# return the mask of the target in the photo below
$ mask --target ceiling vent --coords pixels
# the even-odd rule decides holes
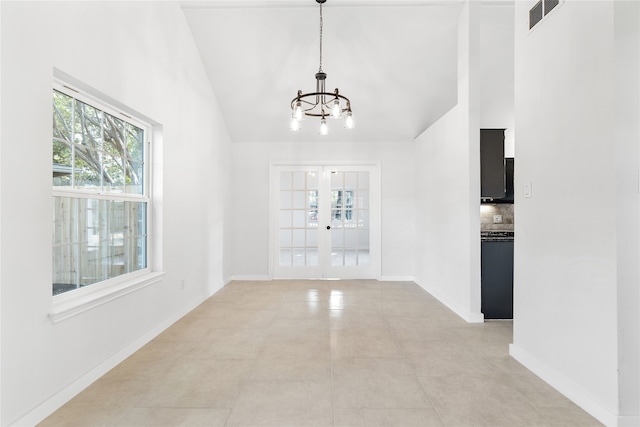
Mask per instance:
[[[550,12],[557,6],[559,5],[559,0],[545,0],[544,3],[544,14],[545,16]]]
[[[531,30],[536,25],[547,15],[555,8],[560,4],[560,0],[539,0],[529,12],[529,29]]]

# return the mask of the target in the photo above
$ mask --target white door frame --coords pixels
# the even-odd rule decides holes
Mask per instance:
[[[269,185],[269,275],[271,279],[287,278],[316,279],[344,278],[355,279],[379,279],[381,275],[381,232],[380,161],[273,161],[270,162]],[[358,168],[366,167],[369,171],[370,211],[370,256],[371,268],[366,277],[317,277],[323,274],[318,268],[308,267],[305,273],[300,274],[301,269],[296,273],[290,276],[277,275],[275,263],[279,260],[276,251],[279,234],[280,189],[274,187],[279,181],[276,174],[288,167],[292,169],[332,167],[347,168],[351,167]]]

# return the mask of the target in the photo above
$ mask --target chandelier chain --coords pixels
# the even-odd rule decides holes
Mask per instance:
[[[319,68],[319,72],[322,72],[322,53],[323,47],[322,43],[323,35],[323,20],[322,7],[322,3],[320,3],[320,52],[319,59],[320,57]]]
[[[298,90],[297,96],[292,99],[291,103],[292,115],[290,121],[290,130],[297,131],[301,129],[301,120],[305,117],[313,117],[320,118],[320,135],[327,135],[328,131],[327,120],[329,118],[337,119],[341,118],[345,118],[345,128],[350,129],[354,128],[354,122],[352,113],[350,100],[342,94],[336,88],[334,92],[326,92],[325,85],[327,75],[322,71],[323,51],[323,4],[328,0],[315,0],[319,5],[319,71],[315,74],[316,84],[316,88],[314,92],[303,93],[302,90]]]

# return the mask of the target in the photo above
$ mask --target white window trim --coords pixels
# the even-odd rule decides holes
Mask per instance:
[[[142,270],[137,272],[131,273],[54,296],[53,299],[52,309],[48,316],[54,324],[85,312],[106,303],[131,293],[137,291],[162,280],[165,272],[150,272]]]
[[[154,258],[161,252],[154,248],[156,241],[161,242],[161,238],[155,235],[156,231],[153,212],[157,209],[151,204],[154,194],[154,181],[157,177],[151,166],[154,162],[154,157],[152,139],[156,138],[160,128],[158,124],[139,113],[116,103],[111,98],[80,82],[60,70],[54,69],[54,83],[53,88],[89,104],[97,103],[102,110],[119,117],[126,121],[138,125],[143,125],[147,133],[145,137],[149,154],[145,160],[148,166],[145,170],[145,180],[148,186],[144,195],[128,195],[121,193],[117,193],[118,198],[141,201],[145,200],[149,203],[147,211],[147,268],[106,280],[64,293],[52,296],[52,306],[48,316],[54,324],[68,319],[104,304],[159,282],[163,279],[165,272],[160,270],[154,271],[155,266],[161,267],[161,259]],[[102,192],[77,190],[53,189],[53,196],[75,196],[105,199],[112,199],[110,192]],[[129,116],[140,117],[146,121],[135,119]]]

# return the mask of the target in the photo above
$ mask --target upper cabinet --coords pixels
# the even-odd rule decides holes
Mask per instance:
[[[481,170],[481,198],[486,199],[504,199],[506,195],[505,165],[504,146],[504,129],[480,129],[480,148]]]
[[[508,156],[505,160],[505,169],[506,187],[506,191],[505,198],[498,201],[505,203],[514,203],[514,157],[508,158]]]

